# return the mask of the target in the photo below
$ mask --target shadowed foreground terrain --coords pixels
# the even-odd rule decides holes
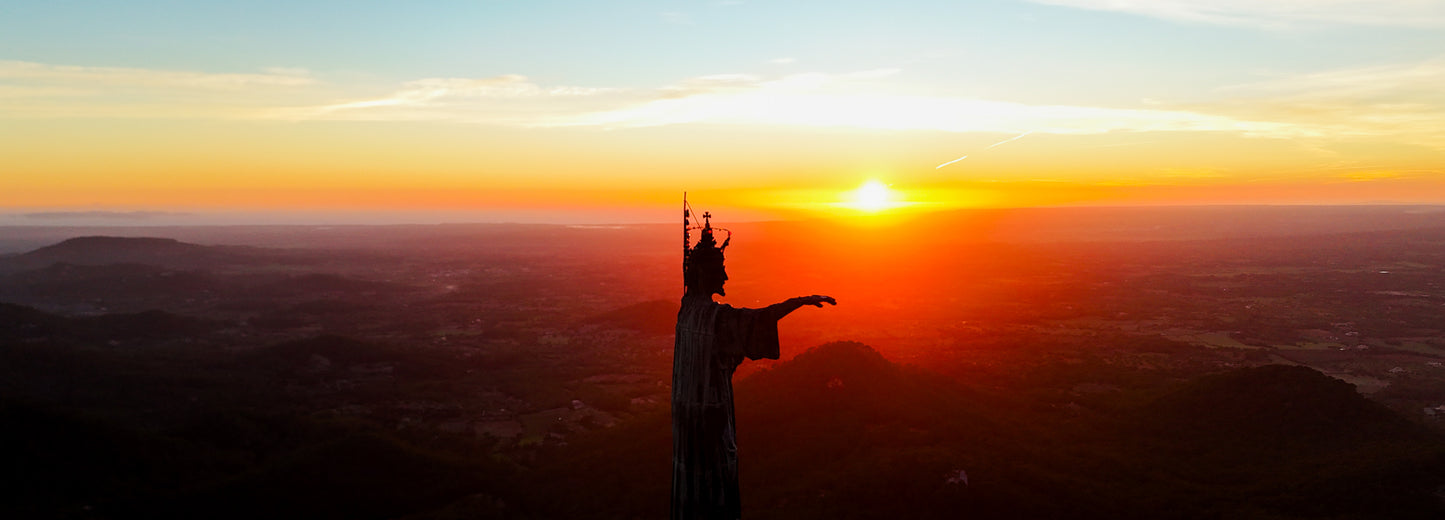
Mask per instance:
[[[1115,214],[983,216],[935,225],[986,237],[933,244],[947,254],[925,255],[890,242],[897,231],[853,230],[852,241],[875,246],[820,266],[758,257],[768,248],[834,247],[828,232],[779,224],[740,225],[730,262],[737,298],[826,289],[839,297],[840,307],[783,321],[784,361],[745,363],[736,383],[744,510],[749,518],[1435,518],[1445,515],[1445,444],[1437,416],[1444,414],[1445,230],[1412,213],[1369,209],[1270,211],[1273,226],[1220,231],[1221,214],[1168,212],[1153,221],[1176,227],[1171,241],[1123,225]],[[654,518],[666,515],[670,453],[667,397],[677,285],[671,227],[600,229],[501,225],[333,228],[135,229],[137,240],[82,230],[0,259],[0,447],[5,450],[0,515],[9,518]],[[983,231],[1035,226],[1034,240],[1000,241]],[[1055,235],[1083,219],[1089,240],[1061,241]],[[798,235],[824,243],[788,245]]]
[[[738,387],[739,427],[748,515],[763,518],[875,518],[884,516],[1010,518],[1202,518],[1256,514],[1268,517],[1435,518],[1442,510],[1439,490],[1445,470],[1445,445],[1435,433],[1359,396],[1348,385],[1307,368],[1275,365],[1238,369],[1145,391],[1121,389],[1107,408],[1043,407],[1030,395],[982,388],[919,369],[896,365],[861,343],[829,343],[742,381]],[[286,359],[328,352],[348,364],[387,359],[402,366],[408,358],[335,337],[265,352],[267,359],[236,359],[256,368],[212,366],[209,374],[155,375],[113,398],[163,405],[169,397],[134,393],[217,392],[210,404],[175,404],[172,410],[119,410],[123,405],[67,413],[11,403],[4,406],[8,512],[23,516],[242,517],[285,515],[328,518],[463,518],[623,518],[660,516],[666,511],[670,431],[665,408],[643,413],[616,426],[585,432],[522,458],[491,440],[390,428],[295,407],[284,391],[266,392],[261,381],[243,381],[291,365]],[[67,362],[55,357],[46,368],[61,372]],[[124,383],[102,379],[91,384],[113,389]],[[117,361],[86,352],[86,360]],[[90,363],[70,359],[71,369]]]

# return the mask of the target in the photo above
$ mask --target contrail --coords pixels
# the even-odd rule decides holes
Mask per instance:
[[[934,169],[940,169],[945,166],[952,164],[967,158],[968,156],[966,155],[947,162],[939,165]]]
[[[1032,129],[1009,139],[1004,140],[993,144],[984,149],[986,150],[993,148],[1003,144],[1011,142],[1019,139],[1028,135],[1032,133]]]
[[[993,144],[985,148],[985,150],[991,149],[1000,145],[1014,141],[1019,139],[1032,133],[1034,131],[1030,130],[1013,137]],[[968,156],[966,155],[944,163],[937,166],[935,169],[939,169],[967,158]]]

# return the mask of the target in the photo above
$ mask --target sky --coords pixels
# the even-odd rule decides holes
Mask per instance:
[[[695,206],[750,219],[906,210],[1074,205],[1445,203],[1445,0],[1318,0],[640,1],[76,1],[0,2],[0,224],[290,221],[536,221],[582,223],[674,220],[684,190]]]

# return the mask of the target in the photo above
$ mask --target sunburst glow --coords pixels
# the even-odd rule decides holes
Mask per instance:
[[[895,194],[889,186],[877,180],[869,180],[852,192],[851,207],[866,212],[877,212],[892,208],[898,205]]]

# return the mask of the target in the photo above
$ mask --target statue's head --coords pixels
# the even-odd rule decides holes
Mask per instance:
[[[685,265],[684,281],[688,293],[709,295],[714,294],[725,295],[724,284],[728,278],[724,265],[724,251],[730,241],[730,236],[720,247],[715,240],[713,230],[708,222],[703,228],[697,245],[688,250]]]

